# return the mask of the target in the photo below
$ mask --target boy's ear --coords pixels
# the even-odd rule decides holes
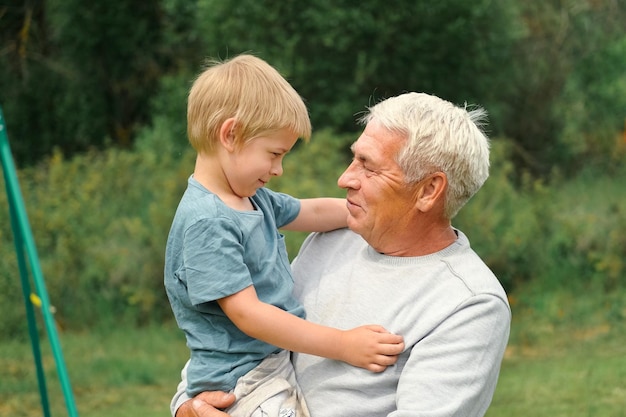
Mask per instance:
[[[232,152],[235,150],[235,137],[234,128],[236,121],[234,118],[227,118],[220,127],[219,138],[221,144],[227,151]]]

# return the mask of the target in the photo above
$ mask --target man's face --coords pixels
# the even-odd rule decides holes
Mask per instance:
[[[348,211],[348,227],[362,236],[377,250],[384,251],[385,242],[393,241],[399,227],[403,227],[402,217],[411,215],[415,207],[414,188],[404,183],[404,175],[395,158],[406,139],[403,135],[387,130],[374,120],[368,123],[360,137],[352,146],[354,157],[352,162],[338,180],[339,187],[347,189]]]

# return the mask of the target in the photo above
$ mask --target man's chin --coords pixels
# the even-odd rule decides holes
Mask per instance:
[[[360,234],[360,227],[361,223],[356,219],[353,216],[349,215],[347,219],[347,224],[348,228],[355,232]]]

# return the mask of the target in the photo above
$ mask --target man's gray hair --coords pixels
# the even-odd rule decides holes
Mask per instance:
[[[489,176],[489,140],[483,131],[487,114],[481,107],[464,105],[460,107],[432,95],[412,92],[393,97],[380,102],[370,108],[359,120],[364,125],[374,119],[388,129],[406,136],[408,140],[396,157],[396,161],[404,172],[406,182],[410,184],[418,182],[430,174],[439,171],[446,173],[448,183],[448,188],[445,198],[445,216],[451,220],[469,199],[479,190]]]

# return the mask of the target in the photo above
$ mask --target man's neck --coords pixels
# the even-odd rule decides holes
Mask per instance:
[[[456,241],[458,237],[448,221],[446,224],[430,224],[419,227],[408,229],[396,236],[390,241],[385,244],[378,247],[372,246],[379,252],[389,256],[410,257],[430,255],[446,248]]]

